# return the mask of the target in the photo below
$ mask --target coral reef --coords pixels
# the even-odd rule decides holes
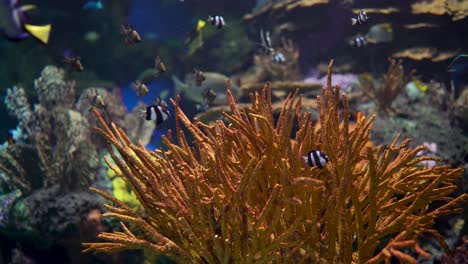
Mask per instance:
[[[91,137],[90,125],[96,121],[94,115],[90,115],[89,108],[96,93],[103,97],[107,105],[104,109],[107,120],[112,120],[127,128],[131,135],[147,143],[154,129],[154,124],[143,124],[137,110],[127,115],[119,92],[96,88],[87,89],[76,102],[75,82],[65,80],[65,71],[50,65],[43,69],[40,77],[33,82],[39,100],[31,107],[24,88],[17,86],[7,89],[6,104],[10,112],[19,122],[14,138],[17,142],[11,142],[0,151],[0,194],[0,234],[17,241],[18,245],[30,244],[40,238],[40,245],[33,245],[33,251],[47,250],[58,245],[66,249],[72,263],[84,263],[91,257],[84,257],[79,246],[82,241],[95,239],[97,232],[114,229],[101,223],[95,223],[101,221],[96,216],[101,204],[100,197],[85,190],[88,186],[93,185],[107,190],[106,186],[111,184],[105,175],[105,168],[98,157],[105,143],[101,138]],[[90,222],[93,222],[97,229],[90,228]],[[98,224],[104,226],[98,229]]]
[[[26,97],[24,89],[20,87],[15,87],[8,89],[5,101],[9,110],[19,121],[19,128],[27,134],[26,142],[17,144],[5,152],[0,160],[0,173],[7,174],[1,178],[7,180],[11,190],[18,188],[24,192],[32,191],[33,187],[42,187],[47,188],[54,185],[59,184],[63,191],[80,189],[92,180],[98,165],[98,157],[96,148],[87,140],[88,126],[88,121],[73,107],[75,99],[74,83],[64,81],[63,70],[48,65],[43,71],[40,78],[36,79],[34,87],[38,95],[39,103],[35,104],[33,110]],[[39,170],[35,169],[38,163]]]
[[[207,125],[197,121],[191,122],[179,107],[179,100],[172,101],[175,106],[177,144],[173,139],[171,131],[163,140],[169,150],[148,151],[142,144],[136,145],[130,142],[124,131],[114,124],[108,125],[97,110],[93,109],[100,122],[99,133],[109,141],[108,149],[115,164],[107,159],[107,164],[129,184],[145,209],[146,215],[139,214],[117,199],[102,191],[93,189],[112,203],[104,206],[108,211],[104,216],[117,218],[122,221],[123,232],[103,232],[98,236],[105,241],[84,244],[85,250],[110,252],[143,247],[156,255],[165,254],[182,263],[216,263],[223,262],[246,263],[320,262],[335,263],[377,263],[394,258],[416,264],[416,255],[427,257],[427,253],[418,246],[418,238],[424,234],[433,235],[446,248],[445,242],[433,227],[434,220],[441,216],[461,212],[459,206],[468,199],[466,194],[455,197],[449,196],[457,189],[456,182],[463,169],[446,166],[422,167],[418,163],[434,158],[416,156],[424,147],[408,148],[409,139],[398,144],[399,136],[390,145],[373,147],[368,145],[372,119],[360,118],[352,130],[349,126],[349,108],[346,96],[342,97],[343,109],[341,115],[339,87],[331,88],[331,63],[327,85],[318,101],[320,116],[320,129],[314,131],[310,113],[301,113],[301,98],[297,99],[296,94],[288,96],[276,123],[272,112],[271,91],[268,85],[262,91],[251,95],[251,107],[238,108],[228,88],[228,98],[232,114],[224,115],[231,122],[228,127],[221,119],[214,125]],[[312,149],[320,149],[328,155],[329,161],[325,168],[310,167],[303,162],[302,156]],[[182,123],[194,138],[193,146],[189,145],[181,127]],[[436,201],[444,201],[441,205],[428,207]]]
[[[28,230],[30,237],[42,237],[42,243],[41,247],[46,247],[58,241],[62,241],[71,238],[80,236],[80,226],[81,222],[88,214],[91,210],[100,208],[100,201],[93,193],[85,192],[71,192],[62,194],[58,185],[47,188],[43,188],[20,200],[14,205],[16,209],[11,210],[11,218],[8,225],[10,229],[15,231]]]

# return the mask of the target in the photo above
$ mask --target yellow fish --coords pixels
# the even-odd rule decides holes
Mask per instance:
[[[195,29],[188,33],[184,41],[184,47],[185,45],[188,49],[187,53],[189,56],[195,53],[203,44],[203,36],[202,31],[205,27],[206,25],[206,21],[199,19],[195,28]]]
[[[424,93],[426,92],[428,88],[427,85],[426,85],[419,80],[417,80],[417,79],[413,81],[415,85],[420,91]]]

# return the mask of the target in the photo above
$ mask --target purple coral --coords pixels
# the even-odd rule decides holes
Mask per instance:
[[[341,90],[346,91],[357,81],[357,76],[354,74],[341,74],[335,73],[337,74],[333,74],[332,80],[332,84],[333,86],[338,85],[340,86]],[[309,74],[303,81],[307,83],[319,83],[324,87],[326,86],[327,80],[327,76],[325,75],[321,77],[319,77],[319,73],[316,71],[312,71]]]

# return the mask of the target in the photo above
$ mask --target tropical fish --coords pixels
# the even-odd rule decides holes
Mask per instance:
[[[186,98],[194,103],[203,104],[205,101],[202,95],[202,91],[203,91],[207,88],[211,88],[217,94],[216,98],[213,102],[213,105],[226,105],[227,103],[226,90],[227,92],[227,82],[229,81],[229,77],[219,73],[211,72],[204,72],[204,75],[206,78],[201,85],[202,86],[197,86],[195,78],[193,73],[189,74],[185,76],[185,83],[180,80],[175,76],[172,76],[175,85],[176,93],[181,93]],[[236,97],[240,96],[240,88],[233,82],[231,82],[231,90],[235,98]]]
[[[142,82],[138,81],[133,82],[132,85],[133,90],[135,91],[138,97],[143,97],[147,95],[149,91],[148,87]]]
[[[69,57],[65,55],[64,56],[64,62],[66,65],[67,72],[68,71],[74,70],[78,72],[82,72],[84,69],[83,65],[81,63],[81,58],[78,56],[74,55]]]
[[[103,7],[101,0],[95,0],[97,1],[90,0],[86,2],[82,7],[83,10],[88,10],[97,11],[102,9]]]
[[[201,86],[203,82],[206,78],[203,72],[198,69],[195,69],[195,75],[194,73],[195,81],[197,86]]]
[[[189,56],[195,53],[195,51],[202,47],[203,45],[203,36],[202,31],[205,26],[206,26],[206,22],[205,21],[200,19],[201,20],[198,20],[195,28],[191,32],[187,33],[185,38],[184,41],[184,45],[187,49],[188,47],[187,53]]]
[[[413,81],[415,85],[418,90],[424,93],[427,91],[428,87],[428,86],[421,82],[420,80],[417,79],[413,80]]]
[[[366,35],[366,38],[369,43],[378,43],[391,42],[393,39],[393,29],[391,24],[389,23],[383,23],[381,24],[377,24],[372,26],[369,31]]]
[[[365,11],[361,10],[355,16],[351,18],[351,22],[353,26],[356,24],[362,24],[366,22],[369,18],[366,13]]]
[[[453,60],[448,67],[448,72],[461,73],[466,72],[467,69],[468,71],[468,54],[461,54],[463,55],[459,55],[455,58]]]
[[[36,7],[33,5],[19,5],[19,0],[2,0],[0,3],[0,29],[8,39],[17,41],[22,40],[26,38],[30,35],[34,37],[40,41],[44,44],[48,44],[51,28],[52,28],[50,24],[38,26],[27,23],[27,17],[25,12],[30,11]]]
[[[127,24],[121,26],[121,34],[124,35],[125,39],[125,43],[131,45],[140,42],[142,40],[138,33],[131,25]]]
[[[348,44],[354,47],[358,47],[359,48],[367,45],[368,43],[366,37],[359,34],[351,38],[348,42]]]
[[[278,51],[273,48],[271,43],[270,32],[268,31],[264,32],[263,29],[260,29],[260,34],[261,42],[260,44],[264,52],[270,56],[271,61],[275,62],[280,64],[285,62],[286,60],[284,54]]]
[[[204,98],[206,104],[210,106],[212,106],[215,99],[216,99],[217,95],[215,91],[210,88],[205,88],[202,93],[202,97]]]
[[[91,97],[90,106],[88,110],[90,112],[93,107],[97,108],[101,108],[101,109],[106,107],[106,105],[102,97],[95,88],[94,90],[94,94],[92,98]],[[89,99],[89,94],[87,96]]]
[[[319,150],[313,150],[308,152],[307,156],[304,156],[302,157],[303,159],[309,166],[314,167],[323,168],[329,160],[328,156],[323,152]]]
[[[157,56],[155,60],[155,64],[157,71],[158,74],[162,74],[166,72],[166,67],[164,63],[160,60],[159,56]]]
[[[213,106],[213,103],[217,96],[216,92],[210,88],[205,88],[202,92],[201,94],[204,100],[204,103],[202,104],[196,104],[196,107],[197,111],[201,112],[202,111],[206,111],[211,107]]]
[[[271,61],[275,62],[276,63],[281,64],[285,62],[286,60],[286,59],[283,53],[279,52],[277,52],[271,56]]]
[[[211,23],[214,26],[218,29],[222,29],[225,25],[225,21],[223,17],[221,16],[215,15],[217,16],[209,16],[207,20],[207,22]]]
[[[156,103],[150,106],[147,106],[145,110],[141,110],[145,115],[145,119],[149,121],[151,120],[156,121],[156,125],[159,125],[165,121],[170,117],[170,113],[167,107],[167,104],[158,97],[158,99]]]
[[[270,35],[270,32],[268,31],[264,32],[263,29],[260,29],[261,46],[264,52],[265,53],[271,55],[275,53],[275,51],[272,47]]]

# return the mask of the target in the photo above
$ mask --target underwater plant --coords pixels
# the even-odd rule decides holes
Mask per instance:
[[[102,232],[99,236],[103,241],[83,244],[86,252],[94,251],[109,252],[139,248],[145,249],[157,255],[166,255],[181,263],[375,263],[394,258],[416,264],[416,256],[429,257],[418,245],[418,238],[424,234],[432,235],[445,245],[441,235],[433,228],[434,220],[440,216],[461,212],[459,205],[468,199],[466,194],[455,197],[450,196],[457,188],[455,183],[463,169],[446,166],[422,167],[420,161],[435,159],[417,155],[424,147],[408,148],[409,139],[399,144],[399,136],[388,146],[373,146],[368,143],[373,118],[360,118],[354,128],[350,128],[349,108],[346,94],[340,99],[340,89],[331,85],[332,61],[329,66],[327,85],[318,99],[321,127],[315,131],[310,113],[301,113],[301,97],[295,93],[287,97],[277,121],[273,115],[270,88],[268,83],[260,93],[251,94],[251,107],[239,108],[233,98],[228,83],[228,98],[232,114],[224,114],[231,124],[218,120],[215,125],[208,125],[196,120],[190,121],[179,106],[179,98],[172,100],[175,108],[177,143],[172,137],[172,131],[162,139],[168,150],[149,151],[143,144],[136,145],[131,143],[125,132],[114,124],[108,125],[96,109],[92,109],[101,124],[96,129],[108,142],[108,149],[113,160],[106,159],[109,166],[127,182],[145,209],[145,214],[138,213],[111,195],[97,189],[91,189],[111,202],[103,206],[109,211],[103,216],[116,218],[122,221],[122,232]],[[321,150],[329,156],[329,162],[322,168],[307,166],[302,157],[312,150]],[[194,139],[191,145],[187,141],[182,123]],[[443,201],[444,205],[434,206],[434,201]]]

